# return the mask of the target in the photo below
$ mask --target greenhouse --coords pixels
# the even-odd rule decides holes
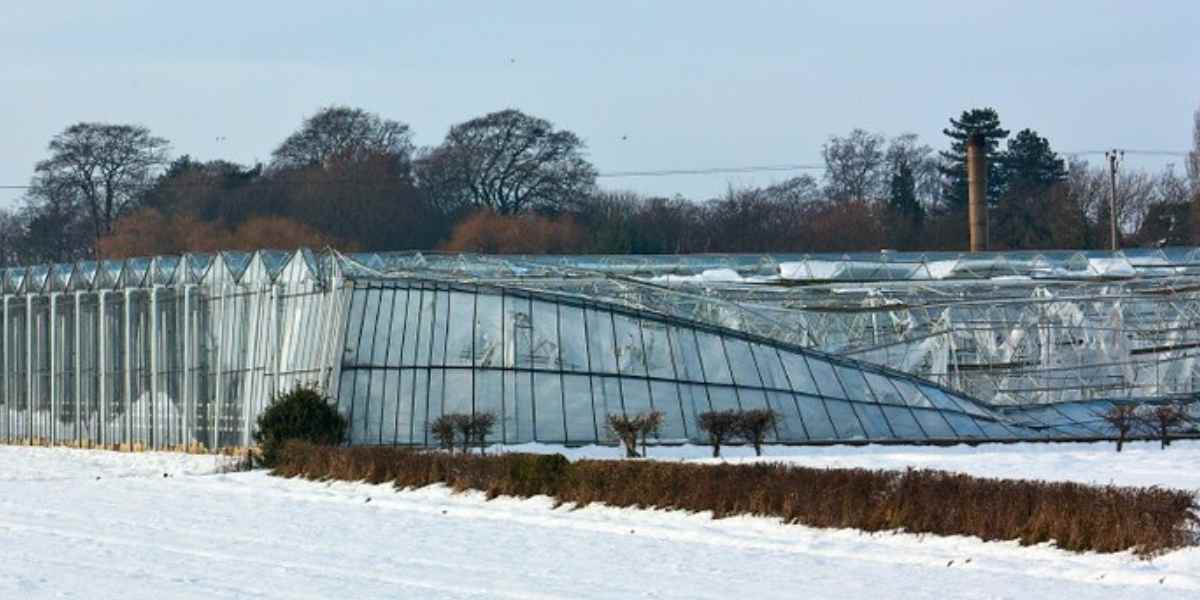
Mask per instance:
[[[611,443],[605,424],[608,415],[663,411],[658,444],[705,440],[695,416],[709,410],[768,408],[779,415],[772,443],[924,443],[1111,438],[1115,435],[1102,416],[1115,404],[1171,404],[1191,412],[1199,385],[1200,249],[1096,253],[614,256],[490,256],[428,253],[236,252],[27,267],[3,272],[3,341],[0,352],[0,438],[13,442],[168,448],[219,448],[251,445],[255,419],[274,393],[302,383],[322,387],[351,422],[351,444],[429,445],[429,424],[443,413],[487,413],[497,416],[493,442]]]

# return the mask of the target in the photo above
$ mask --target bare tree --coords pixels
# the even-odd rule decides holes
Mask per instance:
[[[1171,435],[1175,429],[1187,420],[1187,414],[1186,409],[1183,405],[1172,402],[1155,406],[1143,406],[1139,408],[1137,415],[1146,428],[1154,433],[1160,440],[1161,448],[1165,449],[1171,442]]]
[[[58,211],[69,203],[86,209],[95,240],[111,232],[114,222],[135,203],[140,194],[150,185],[156,172],[166,161],[168,145],[165,139],[153,136],[145,126],[82,122],[70,126],[53,138],[48,146],[51,156],[37,164],[29,201],[36,207],[39,203],[52,202]]]
[[[1137,407],[1133,405],[1115,405],[1100,416],[1115,429],[1118,435],[1116,445],[1116,452],[1121,452],[1124,444],[1129,434],[1135,427],[1140,422],[1137,413]]]
[[[273,152],[273,167],[282,168],[317,166],[326,166],[332,161],[360,161],[380,155],[392,156],[407,172],[414,149],[409,126],[401,122],[382,118],[377,114],[346,106],[330,106],[305,119],[301,128],[283,141]]]
[[[1187,158],[1187,173],[1191,183],[1194,194],[1200,195],[1200,107],[1193,114],[1193,123],[1192,142],[1193,146]]]
[[[885,165],[888,170],[886,177],[889,182],[895,174],[896,165],[905,165],[912,171],[917,199],[927,210],[938,204],[944,183],[941,176],[937,154],[931,146],[921,143],[916,133],[904,133],[890,140],[885,155]]]
[[[827,195],[832,200],[842,201],[851,200],[876,200],[886,195],[888,176],[885,148],[886,140],[882,134],[870,133],[861,129],[855,129],[845,137],[832,136],[823,147],[823,155],[826,166],[825,178]]]
[[[596,171],[584,157],[584,144],[572,131],[556,130],[549,121],[528,115],[513,108],[493,113],[453,126],[440,146],[433,149],[416,164],[420,184],[445,211],[450,212],[473,206],[490,208],[500,214],[511,214],[531,209],[558,209],[589,196],[595,185]]]

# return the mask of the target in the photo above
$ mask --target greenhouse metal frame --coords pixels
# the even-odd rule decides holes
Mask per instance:
[[[252,445],[255,420],[274,394],[300,384],[324,389],[350,421],[351,444],[429,445],[428,425],[442,413],[491,412],[498,418],[491,442],[612,443],[607,415],[662,410],[665,418],[657,443],[703,441],[695,416],[707,410],[767,408],[781,416],[769,440],[776,443],[917,443],[1112,438],[1102,414],[1115,404],[1171,403],[1195,411],[1200,276],[1196,249],[1141,253],[765,255],[506,257],[431,253],[230,252],[5,269],[0,377],[0,438],[8,442],[211,449]]]

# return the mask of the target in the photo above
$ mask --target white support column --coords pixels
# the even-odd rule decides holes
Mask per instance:
[[[191,444],[193,440],[193,432],[189,425],[190,418],[194,409],[192,402],[192,392],[190,384],[191,374],[190,340],[189,335],[191,322],[190,299],[191,285],[184,285],[182,327],[181,376],[181,396],[180,403],[182,407],[181,426],[182,438],[186,444]]]
[[[3,325],[0,329],[3,334],[3,365],[0,365],[0,374],[2,374],[3,387],[0,391],[3,395],[5,405],[4,410],[4,441],[8,443],[12,442],[11,422],[13,417],[13,400],[12,387],[9,376],[9,366],[13,361],[10,355],[9,306],[10,295],[3,295]]]
[[[25,437],[29,439],[33,438],[33,406],[35,401],[33,397],[34,381],[33,354],[33,298],[32,294],[26,294],[26,329],[25,333],[26,359],[25,363],[26,371],[26,391],[25,395],[26,415],[26,422]]]
[[[58,292],[50,292],[49,298],[48,339],[49,351],[48,374],[48,397],[50,408],[49,436],[51,445],[57,441],[57,392],[56,369],[58,361],[56,355],[58,351],[56,301]]]
[[[210,450],[217,450],[220,439],[219,430],[222,400],[222,351],[224,344],[224,335],[225,325],[223,321],[224,313],[223,309],[227,292],[226,287],[223,283],[218,290],[219,298],[214,308],[215,317],[210,320],[210,329],[215,329],[215,360],[212,367],[214,374],[214,389],[215,395],[213,401],[212,420],[210,429],[212,438]],[[209,306],[213,305],[211,297]]]
[[[107,440],[107,384],[106,327],[105,298],[107,290],[99,290],[98,295],[97,320],[97,330],[98,350],[96,360],[98,379],[97,395],[98,419],[96,436],[98,444],[104,444]]]
[[[77,290],[74,294],[74,381],[75,435],[77,443],[82,443],[84,439],[82,428],[82,399],[82,386],[81,335],[80,331],[82,319],[81,304],[81,292]]]
[[[161,436],[158,430],[159,408],[159,384],[158,361],[159,339],[157,301],[159,286],[155,284],[150,291],[150,306],[149,310],[150,322],[148,341],[150,348],[150,415],[149,447],[156,449],[161,445]]]
[[[280,331],[281,326],[280,309],[281,300],[277,284],[272,284],[270,290],[269,344],[267,361],[270,366],[270,381],[268,394],[271,399],[278,393],[283,351],[280,347]]]
[[[132,392],[132,353],[131,300],[132,290],[125,287],[123,313],[124,317],[123,354],[123,395],[124,417],[126,425],[124,429],[124,442],[132,447],[133,439]]]

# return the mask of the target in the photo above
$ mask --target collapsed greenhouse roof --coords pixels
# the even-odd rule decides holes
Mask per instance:
[[[1102,415],[1114,403],[1190,402],[1195,390],[1200,249],[1165,249],[1111,253],[1085,252],[934,254],[612,256],[491,256],[429,253],[229,252],[8,269],[4,271],[1,438],[105,443],[223,446],[250,444],[254,418],[272,392],[300,383],[316,383],[328,391],[351,420],[354,443],[427,444],[429,422],[444,412],[494,412],[499,418],[496,442],[604,442],[606,415],[657,409],[667,413],[660,441],[701,440],[694,417],[705,410],[769,408],[782,415],[772,440],[785,443],[908,442],[1111,437]]]

